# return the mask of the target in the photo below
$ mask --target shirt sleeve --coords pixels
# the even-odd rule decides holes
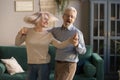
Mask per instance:
[[[18,33],[15,39],[15,45],[18,46],[19,46],[25,41],[26,35],[23,35],[18,32]]]
[[[76,46],[76,51],[80,54],[85,54],[86,50],[85,44],[82,32],[79,31],[78,33],[79,37],[79,43],[77,47]]]
[[[67,39],[68,40],[62,41],[64,42],[59,41],[53,37],[53,35],[51,33],[52,39],[51,44],[55,46],[57,48],[61,49],[66,47],[71,44],[72,44],[72,37]]]

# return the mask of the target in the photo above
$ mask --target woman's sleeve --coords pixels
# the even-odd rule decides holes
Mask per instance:
[[[61,49],[66,47],[71,44],[72,44],[72,38],[68,38],[68,39],[62,42],[57,40],[57,39],[54,38],[52,34],[51,33],[52,37],[52,43],[51,41],[52,45],[53,45],[57,48]]]
[[[15,39],[15,45],[18,46],[19,46],[25,41],[26,35],[23,35],[18,32],[18,33]]]

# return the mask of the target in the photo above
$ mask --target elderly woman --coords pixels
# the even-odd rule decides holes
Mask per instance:
[[[27,51],[27,56],[29,68],[28,69],[28,75],[27,80],[49,80],[49,69],[50,55],[48,54],[48,50],[49,44],[53,44],[55,47],[60,48],[64,48],[70,44],[73,43],[73,37],[75,40],[75,36],[74,36],[70,38],[65,41],[61,42],[55,39],[51,33],[44,29],[44,28],[48,26],[49,21],[54,21],[58,18],[55,17],[51,14],[47,12],[37,12],[29,16],[26,16],[24,19],[25,22],[35,25],[31,28],[23,27],[18,33],[16,37],[15,44],[15,45],[19,46],[20,45],[24,42],[25,42]]]

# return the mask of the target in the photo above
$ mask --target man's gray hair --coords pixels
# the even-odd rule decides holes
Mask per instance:
[[[73,7],[67,7],[64,11],[65,14],[65,11],[72,11],[76,13],[77,16],[77,10]]]

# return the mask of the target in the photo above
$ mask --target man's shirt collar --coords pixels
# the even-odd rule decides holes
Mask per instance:
[[[64,30],[71,30],[73,26],[73,24],[72,24],[67,27],[62,26],[61,29]]]

